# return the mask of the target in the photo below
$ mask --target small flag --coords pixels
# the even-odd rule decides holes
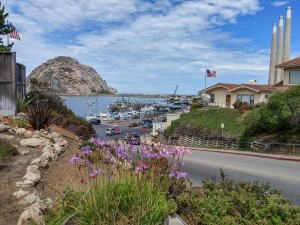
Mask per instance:
[[[10,38],[16,39],[21,41],[20,37],[15,27],[11,24],[11,28],[14,30],[10,33],[9,34]]]
[[[216,78],[216,71],[207,70],[207,77],[212,77]]]

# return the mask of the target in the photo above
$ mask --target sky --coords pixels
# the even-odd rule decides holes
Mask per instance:
[[[93,67],[104,80],[111,86],[117,88],[119,93],[168,94],[173,94],[178,84],[177,94],[183,94],[196,95],[198,91],[217,83],[246,83],[250,80],[257,80],[257,84],[267,84],[269,67],[272,30],[272,24],[279,22],[279,16],[286,16],[286,6],[292,6],[291,45],[291,59],[300,56],[300,44],[299,40],[300,32],[300,0],[275,1],[267,0],[94,0],[0,0],[9,16],[9,21],[13,23],[21,37],[21,41],[10,39],[14,44],[12,51],[17,52],[17,62],[25,65],[27,76],[37,67],[48,60],[60,56],[68,56],[77,59],[80,63]],[[216,78],[205,78],[205,69],[215,70],[217,74]]]

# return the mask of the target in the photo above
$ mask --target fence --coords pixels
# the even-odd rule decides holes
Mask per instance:
[[[16,93],[23,97],[26,93],[26,77],[25,66],[16,63],[16,52],[0,52],[0,115],[15,115],[16,111]]]
[[[220,138],[204,138],[192,136],[184,136],[180,135],[179,137],[170,137],[166,138],[160,134],[159,138],[159,142],[168,145],[175,145],[188,147],[205,148],[215,148],[233,150],[244,150],[263,153],[281,154],[290,155],[300,155],[300,144],[295,144],[273,143],[268,143],[253,141],[255,142],[242,142],[234,140],[228,140]]]

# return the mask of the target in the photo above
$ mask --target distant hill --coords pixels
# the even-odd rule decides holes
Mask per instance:
[[[27,92],[31,91],[31,86],[30,79],[33,78],[37,79],[40,82],[48,83],[55,91],[61,95],[85,95],[108,94],[117,94],[117,89],[110,87],[92,67],[82,64],[75,59],[70,57],[60,56],[53,59],[51,59],[37,67],[32,72],[27,78]]]

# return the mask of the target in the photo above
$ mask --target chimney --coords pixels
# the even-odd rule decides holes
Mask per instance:
[[[248,84],[257,84],[257,80],[250,80],[249,79]]]
[[[279,19],[278,37],[277,49],[276,60],[275,66],[282,63],[283,45],[283,16],[280,16]],[[280,82],[282,79],[282,72],[281,68],[276,68],[275,71],[274,82],[275,84]]]
[[[276,52],[276,24],[273,24],[272,38],[272,42],[270,58],[269,75],[268,83],[269,85],[273,85],[275,80],[274,81],[275,69]]]
[[[283,62],[285,62],[289,60],[290,56],[290,41],[291,25],[291,7],[287,7],[286,16],[286,23],[285,30],[284,43],[283,58]]]

